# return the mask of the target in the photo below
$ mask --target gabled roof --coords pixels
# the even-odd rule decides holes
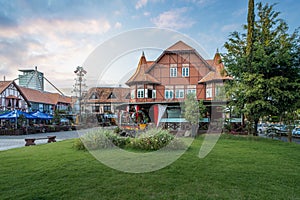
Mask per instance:
[[[233,78],[227,75],[227,73],[222,62],[220,54],[217,52],[215,55],[213,60],[207,60],[207,64],[208,62],[213,68],[214,66],[214,71],[211,71],[200,80],[199,83],[203,83],[208,82],[220,80],[232,80]]]
[[[0,81],[0,93],[2,93],[12,82],[13,81]]]
[[[85,97],[88,103],[103,103],[124,102],[129,100],[126,98],[130,92],[130,89],[128,88],[116,87],[94,87],[89,89]],[[90,97],[92,94],[96,94],[97,98],[98,99],[90,99]],[[113,96],[116,98],[111,98],[111,96]]]
[[[149,73],[162,58],[164,56],[167,54],[175,54],[194,53],[205,65],[209,70],[214,70],[212,66],[208,64],[206,60],[193,48],[188,45],[182,41],[179,41],[177,42],[165,50],[163,52],[153,63],[150,67],[149,66],[147,71],[146,69],[146,73]]]
[[[13,84],[15,88],[19,91],[21,95],[27,103],[29,105],[30,105],[29,101],[27,97],[23,92],[20,87],[21,86],[19,86],[14,82],[16,81],[0,81],[0,94],[4,91],[12,84]]]
[[[173,45],[166,49],[166,51],[192,51],[196,50],[185,43],[181,41],[176,42],[174,45]]]
[[[36,90],[29,88],[19,86],[20,89],[24,94],[30,102],[42,103],[47,104],[55,105],[59,103],[67,103],[67,104],[71,103],[71,98],[69,97],[63,96],[57,93],[44,92],[37,90]]]
[[[160,84],[160,82],[154,77],[147,73],[146,72],[153,63],[154,62],[147,62],[146,58],[145,57],[144,52],[143,52],[141,57],[137,68],[135,72],[131,78],[126,82],[127,85],[140,84]]]

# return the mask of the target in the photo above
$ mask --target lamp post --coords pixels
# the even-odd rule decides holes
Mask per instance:
[[[85,71],[83,67],[79,66],[77,66],[76,70],[73,72],[77,75],[76,82],[74,87],[74,91],[77,92],[78,92],[79,109],[79,121],[81,121],[81,114],[82,112],[81,107],[82,93],[83,87],[85,87],[86,86],[84,82],[85,81],[83,77],[84,77],[84,76],[87,72]]]

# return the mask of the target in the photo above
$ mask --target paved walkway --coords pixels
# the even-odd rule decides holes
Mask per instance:
[[[30,134],[26,135],[3,136],[2,134],[0,137],[0,151],[6,150],[14,148],[18,148],[26,146],[25,145],[25,138],[34,138],[45,137],[55,135],[57,141],[60,141],[68,139],[77,138],[81,136],[87,132],[91,130],[93,130],[93,128],[89,129],[87,129],[72,131],[51,132],[47,133]],[[38,145],[39,144],[43,144],[47,143],[47,139],[43,140],[37,140],[34,142]]]

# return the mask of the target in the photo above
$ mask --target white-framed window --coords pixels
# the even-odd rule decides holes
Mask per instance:
[[[144,98],[144,89],[138,89],[137,92],[137,98]]]
[[[165,99],[172,99],[173,97],[173,90],[167,90],[169,89],[165,90]]]
[[[210,83],[211,84],[207,84],[206,87],[206,98],[212,98],[212,84]]]
[[[135,97],[135,90],[131,90],[131,99],[134,99]]]
[[[156,98],[156,90],[152,90],[152,98]]]
[[[187,92],[185,93],[190,94],[191,93],[196,94],[196,89],[187,89]]]
[[[182,77],[189,77],[189,64],[183,64],[182,67]]]
[[[184,98],[184,90],[182,89],[176,89],[175,93],[175,97],[178,98]]]
[[[177,64],[170,64],[170,77],[177,77]]]
[[[206,98],[211,98],[212,96],[212,88],[207,88],[206,91]]]

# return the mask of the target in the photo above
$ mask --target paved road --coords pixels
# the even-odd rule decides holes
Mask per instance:
[[[60,141],[68,139],[77,138],[81,136],[87,132],[96,128],[92,128],[90,129],[79,130],[73,131],[65,131],[57,132],[45,133],[31,134],[25,135],[9,136],[5,136],[1,135],[0,138],[0,151],[1,151],[14,148],[24,147],[25,145],[25,138],[38,138],[45,137],[53,135],[55,135],[57,141]],[[43,140],[36,140],[35,143],[38,144],[43,144],[47,143],[47,139]]]
[[[77,138],[81,136],[87,132],[98,128],[90,128],[92,129],[87,129],[75,131],[67,131],[55,132],[47,133],[31,134],[27,135],[9,136],[0,136],[0,151],[16,148],[24,147],[25,145],[25,138],[46,137],[51,135],[55,135],[57,141],[60,141],[68,139]],[[43,140],[36,140],[35,143],[38,144],[43,144],[47,143],[47,139]],[[293,142],[300,144],[300,138],[293,138]],[[280,140],[287,141],[287,137],[281,137]],[[268,137],[262,134],[259,136],[264,137]],[[280,139],[275,137],[274,137],[274,139]],[[115,128],[113,127],[106,127],[109,128]]]
[[[281,137],[275,137],[272,139],[276,140],[280,140],[286,142],[288,142],[288,140],[287,136],[283,136]],[[293,137],[292,140],[292,142],[294,142],[298,144],[300,144],[300,139],[298,136],[297,138]],[[272,137],[268,136],[267,136],[263,134],[258,135],[261,137],[270,138]]]

